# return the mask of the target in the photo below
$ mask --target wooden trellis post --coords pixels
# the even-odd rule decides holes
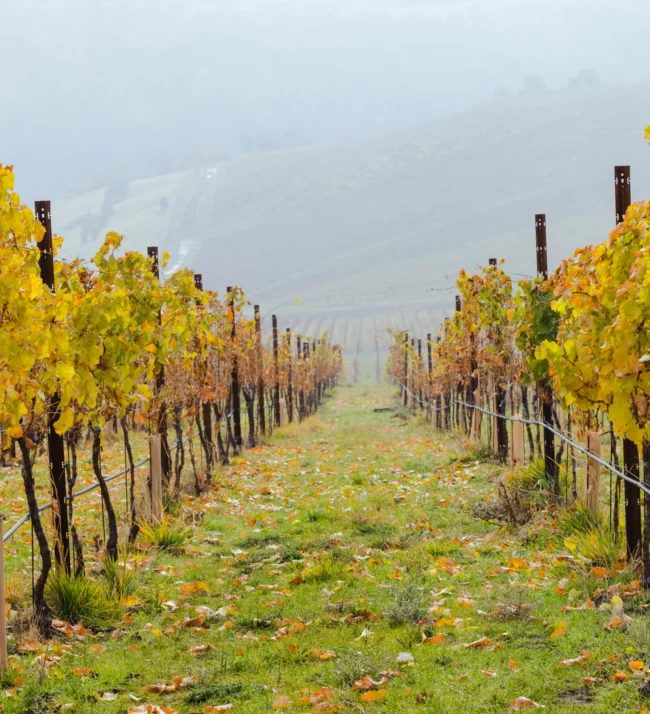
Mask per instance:
[[[56,560],[66,571],[70,573],[70,550],[68,508],[66,500],[67,488],[65,466],[65,454],[63,437],[55,432],[54,423],[60,418],[60,396],[56,394],[50,399],[47,426],[48,455],[53,505],[53,518],[56,535],[55,552]],[[42,240],[38,243],[41,278],[51,291],[55,291],[53,239],[50,201],[36,201],[35,206],[36,217],[45,230]]]
[[[601,468],[600,462],[588,457],[587,464],[587,468],[584,499],[587,509],[595,515],[598,515],[599,509],[599,495]],[[587,450],[597,456],[601,455],[602,432],[598,431],[588,431],[586,435],[586,444]]]
[[[151,465],[151,518],[153,523],[161,523],[163,514],[162,501],[162,440],[160,434],[153,434],[149,436]]]
[[[523,465],[524,461],[524,424],[520,421],[512,421],[512,459],[513,465]],[[521,418],[521,414],[516,414],[517,418]]]

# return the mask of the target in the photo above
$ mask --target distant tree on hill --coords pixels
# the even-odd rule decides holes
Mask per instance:
[[[547,85],[545,80],[540,76],[535,75],[531,75],[524,78],[524,92],[536,92],[543,91],[547,90]]]
[[[590,69],[584,69],[579,71],[576,76],[571,78],[568,84],[569,88],[584,87],[592,87],[600,84],[600,80],[594,70]]]
[[[495,100],[502,101],[506,99],[511,96],[511,92],[505,87],[499,87],[495,89],[493,96]]]

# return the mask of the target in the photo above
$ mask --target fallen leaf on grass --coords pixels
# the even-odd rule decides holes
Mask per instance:
[[[170,684],[162,683],[144,686],[144,690],[150,693],[159,693],[174,692],[192,685],[199,681],[198,675],[187,677],[176,677]]]
[[[321,651],[313,647],[309,652],[309,654],[316,659],[324,661],[331,659],[336,658],[336,653],[332,650]]]
[[[128,714],[179,714],[176,710],[170,708],[157,706],[157,705],[145,704],[134,707],[128,710]]]
[[[367,639],[375,634],[365,627],[364,629],[360,635],[360,636],[356,638],[356,640],[365,639]]]
[[[628,665],[630,670],[635,671],[642,671],[644,668],[644,663],[641,661],[637,660],[633,660]]]
[[[77,668],[73,668],[72,672],[76,676],[81,677],[79,678],[84,678],[91,674],[92,670],[86,667],[81,667]]]
[[[293,701],[288,697],[283,695],[279,697],[273,702],[272,706],[274,709],[278,709],[289,708],[293,706]]]
[[[371,675],[367,675],[362,678],[354,683],[354,688],[357,689],[366,691],[373,690],[377,690],[386,683],[384,679],[377,681],[372,679]]]
[[[541,706],[532,700],[526,697],[519,697],[511,702],[510,710],[516,711],[520,710],[537,708]]]
[[[228,704],[219,705],[215,706],[205,706],[204,711],[207,714],[214,712],[220,712],[229,711],[233,709],[233,704],[228,703]]]
[[[423,631],[422,636],[422,644],[444,644],[446,636],[444,633],[439,633],[431,637],[427,637]]]
[[[180,591],[181,595],[185,597],[200,593],[205,593],[209,592],[209,587],[207,583],[198,581],[196,582],[187,583],[181,586]]]
[[[566,635],[567,626],[566,622],[562,621],[557,621],[554,626],[554,629],[550,636],[552,640],[553,639]]]
[[[197,645],[191,646],[189,649],[190,654],[194,655],[198,655],[206,652],[215,648],[209,643],[205,643],[207,644]]]
[[[466,648],[481,648],[490,646],[492,643],[491,639],[487,637],[483,637],[475,641],[468,643],[462,643],[462,646]]]
[[[85,628],[82,622],[80,622],[76,625],[71,625],[63,620],[53,619],[51,625],[52,629],[67,637],[77,637],[81,639],[86,636],[95,637],[92,631]]]
[[[193,618],[185,619],[183,622],[183,626],[187,627],[192,628],[202,627],[204,625],[206,618],[203,613]]]
[[[61,662],[61,657],[48,655],[46,654],[41,654],[35,658],[32,662],[32,666],[35,666],[47,669],[57,665]]]
[[[498,676],[497,673],[491,670],[487,669],[483,670],[482,669],[482,674],[489,677],[494,678]]]
[[[528,570],[531,568],[526,561],[521,558],[511,557],[509,563],[509,568],[513,571],[517,571]]]
[[[388,692],[384,689],[373,691],[368,691],[361,695],[361,701],[368,703],[374,703],[384,701],[388,696]]]
[[[610,572],[606,568],[600,567],[593,567],[589,573],[596,579],[603,579],[610,576]]]
[[[334,697],[335,693],[333,689],[329,687],[323,687],[323,689],[317,690],[298,699],[298,704],[307,705],[311,704],[314,705],[322,704],[328,701]]]
[[[134,609],[140,607],[142,604],[141,600],[135,595],[132,595],[125,597],[121,600],[121,604],[128,609]]]
[[[561,660],[558,665],[565,666],[572,666],[583,663],[590,660],[592,656],[590,652],[586,650],[582,650],[581,655],[575,658]]]

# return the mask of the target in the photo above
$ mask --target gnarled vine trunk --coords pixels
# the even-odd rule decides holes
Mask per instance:
[[[39,631],[43,637],[49,637],[51,633],[51,626],[53,615],[45,599],[45,587],[52,565],[51,553],[38,509],[38,504],[36,498],[32,464],[26,439],[23,435],[17,441],[22,457],[22,474],[30,517],[38,545],[42,563],[41,571],[34,584],[33,599],[35,620]]]
[[[137,520],[137,512],[135,500],[135,467],[132,449],[128,432],[128,423],[126,415],[120,421],[123,433],[124,443],[129,465],[129,473],[130,525],[128,539],[129,544],[135,542],[140,529]]]
[[[93,438],[92,449],[92,460],[94,472],[98,481],[107,516],[109,530],[109,534],[105,548],[105,558],[116,561],[118,557],[118,536],[117,523],[108,488],[102,473],[100,458],[101,452],[101,429],[98,427],[92,427]]]
[[[176,436],[176,448],[174,464],[175,475],[174,488],[174,495],[178,496],[180,492],[181,477],[185,461],[185,453],[183,441],[182,418],[182,409],[178,405],[174,410],[174,415],[173,424]]]

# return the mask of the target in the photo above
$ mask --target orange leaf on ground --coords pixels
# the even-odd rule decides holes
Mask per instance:
[[[373,691],[368,691],[361,695],[361,700],[366,703],[379,702],[383,701],[387,698],[388,694],[387,690],[383,689]]]
[[[273,702],[272,707],[276,709],[290,708],[293,704],[292,700],[288,697],[283,695],[279,697]]]
[[[479,639],[470,643],[462,643],[462,646],[466,648],[479,648],[491,646],[492,642],[489,637],[483,637]]]
[[[519,697],[511,702],[510,710],[516,711],[520,710],[536,708],[541,705],[526,697]]]

